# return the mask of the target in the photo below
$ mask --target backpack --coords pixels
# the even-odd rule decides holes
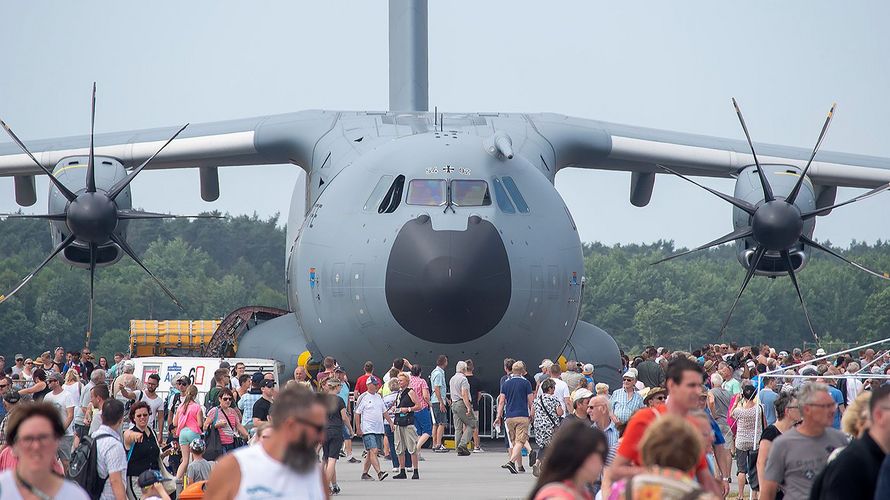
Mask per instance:
[[[102,492],[108,477],[103,478],[99,476],[97,460],[98,453],[96,444],[98,440],[105,438],[112,438],[114,437],[106,433],[98,436],[94,437],[88,435],[83,437],[77,447],[72,453],[67,477],[85,490],[91,499],[98,499]]]

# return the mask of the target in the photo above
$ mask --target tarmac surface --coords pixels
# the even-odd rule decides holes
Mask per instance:
[[[527,472],[514,475],[499,467],[507,461],[504,440],[490,441],[482,440],[482,447],[486,452],[472,454],[466,457],[459,457],[453,449],[447,453],[435,453],[425,448],[420,454],[426,460],[419,463],[420,480],[407,479],[403,480],[393,480],[392,463],[388,460],[380,459],[381,467],[391,475],[381,482],[361,480],[362,464],[352,464],[341,458],[337,465],[337,475],[341,493],[331,498],[403,499],[416,500],[449,499],[454,500],[479,499],[526,499],[535,482],[527,457],[522,458]],[[360,440],[354,442],[354,456],[360,460],[362,452]]]

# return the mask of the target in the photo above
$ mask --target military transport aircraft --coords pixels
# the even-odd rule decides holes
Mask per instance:
[[[442,352],[454,359],[474,358],[482,376],[491,381],[504,354],[528,361],[561,355],[595,362],[598,380],[617,385],[620,365],[618,346],[606,332],[579,319],[584,273],[581,243],[573,218],[553,184],[557,172],[568,167],[632,172],[630,202],[637,207],[649,203],[657,173],[682,176],[735,177],[733,196],[702,187],[733,205],[733,231],[697,249],[735,241],[746,275],[739,297],[753,276],[789,275],[803,305],[796,278],[814,248],[833,253],[812,240],[816,217],[888,189],[890,158],[817,151],[833,114],[828,115],[814,149],[753,144],[737,104],[744,141],[627,126],[554,114],[430,112],[427,98],[427,1],[390,0],[390,108],[389,112],[316,110],[194,125],[33,141],[14,138],[17,144],[0,144],[0,176],[15,176],[15,197],[21,206],[35,203],[34,175],[51,175],[48,214],[56,246],[49,259],[5,297],[9,298],[56,254],[71,264],[94,267],[116,262],[123,252],[140,262],[126,243],[125,225],[130,219],[166,217],[130,210],[128,185],[142,169],[199,168],[204,201],[218,197],[217,167],[291,163],[307,171],[307,200],[292,198],[291,219],[305,221],[287,242],[286,285],[291,313],[253,328],[240,340],[238,356],[278,358],[291,367],[306,350],[316,359],[329,354],[355,370],[367,359],[382,360],[401,354],[430,366]],[[872,189],[848,201],[835,203],[838,186]],[[882,279],[889,276],[850,263]]]

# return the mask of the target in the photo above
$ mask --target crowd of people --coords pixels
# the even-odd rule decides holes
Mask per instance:
[[[478,434],[484,386],[475,375],[473,359],[451,362],[442,354],[427,378],[420,365],[398,357],[381,375],[370,360],[353,382],[333,358],[325,358],[315,376],[299,366],[280,389],[275,373],[245,373],[245,364],[221,361],[209,391],[202,395],[186,374],[176,377],[167,395],[157,394],[160,378],[153,374],[140,381],[134,374],[135,363],[119,352],[113,363],[95,362],[89,349],[69,353],[60,348],[31,359],[17,354],[11,367],[0,356],[0,391],[3,401],[0,424],[0,498],[37,498],[166,499],[198,487],[206,498],[323,498],[340,493],[338,462],[354,463],[362,481],[419,480],[425,444],[431,453],[449,453],[444,433],[453,428],[455,454],[462,457],[484,452]],[[493,416],[493,429],[503,429],[508,443],[503,475],[531,473],[538,478],[529,499],[726,498],[730,492],[752,498],[890,498],[890,384],[890,352],[864,351],[833,356],[797,349],[789,352],[716,343],[689,353],[651,347],[632,359],[624,356],[620,387],[601,383],[592,363],[543,360],[531,374],[524,361],[505,358]],[[361,438],[361,458],[353,455],[353,438]]]

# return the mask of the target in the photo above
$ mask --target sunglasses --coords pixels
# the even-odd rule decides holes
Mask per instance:
[[[232,401],[232,399],[231,397],[224,397],[219,399],[222,401],[226,401],[228,402]]]
[[[656,396],[652,399],[662,401],[666,400],[666,396]]]
[[[135,418],[147,418],[150,416],[146,413],[144,414],[142,413],[135,415]]]
[[[29,365],[33,365],[33,362],[26,362],[25,364]]]
[[[301,423],[310,427],[314,429],[317,433],[321,433],[325,428],[325,424],[316,424],[316,423],[303,418],[297,417],[292,417],[295,422]]]

